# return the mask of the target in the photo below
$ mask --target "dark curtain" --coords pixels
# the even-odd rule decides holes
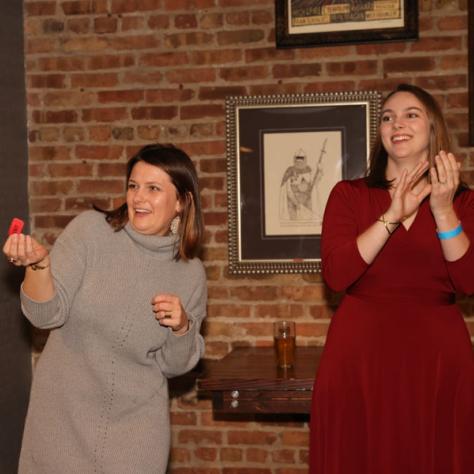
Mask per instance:
[[[23,2],[18,0],[1,0],[0,5],[0,203],[0,242],[3,247],[11,217],[17,216],[28,222],[27,184],[27,146],[24,61],[23,48]],[[20,311],[18,291],[22,276],[22,271],[8,264],[7,260],[0,257],[0,450],[0,474],[13,474],[17,472],[18,459],[31,379],[31,351],[28,327]]]

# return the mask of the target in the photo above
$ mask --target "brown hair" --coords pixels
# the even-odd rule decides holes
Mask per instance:
[[[204,231],[197,175],[194,165],[189,157],[185,152],[171,144],[160,144],[156,143],[145,146],[138,151],[127,163],[126,178],[127,185],[134,166],[141,161],[160,168],[170,176],[172,182],[176,189],[182,208],[180,215],[179,236],[179,246],[175,256],[175,260],[187,260],[197,256],[201,246]],[[106,221],[117,231],[122,230],[128,221],[128,208],[126,202],[114,210],[107,211],[94,206],[95,209],[105,214]]]
[[[430,138],[428,158],[430,162],[430,167],[433,166],[433,161],[434,157],[441,150],[450,151],[450,140],[445,120],[443,114],[439,105],[431,94],[419,87],[408,84],[399,84],[396,89],[389,93],[385,98],[382,104],[382,108],[389,99],[398,92],[408,92],[417,98],[425,108],[428,117],[430,121]],[[380,133],[380,129],[378,127],[376,138],[369,157],[369,167],[366,180],[369,187],[377,187],[387,189],[391,187],[391,181],[385,177],[388,155],[383,145]]]

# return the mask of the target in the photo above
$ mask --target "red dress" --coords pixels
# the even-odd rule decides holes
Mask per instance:
[[[372,264],[367,265],[358,252],[355,239],[387,210],[392,200],[387,190],[367,188],[364,179],[339,182],[332,192],[326,208],[322,237],[323,276],[328,286],[337,291],[346,290],[343,299],[332,319],[313,394],[310,447],[310,474],[474,474],[474,355],[468,331],[459,309],[454,302],[455,293],[474,294],[474,192],[467,190],[455,198],[455,209],[471,244],[466,254],[454,263],[444,259],[428,199],[423,202],[409,230],[400,225],[389,239]]]

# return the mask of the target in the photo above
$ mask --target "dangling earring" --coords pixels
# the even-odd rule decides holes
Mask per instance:
[[[180,223],[180,218],[178,214],[171,222],[170,225],[170,231],[172,235],[174,235],[178,234],[178,231]]]

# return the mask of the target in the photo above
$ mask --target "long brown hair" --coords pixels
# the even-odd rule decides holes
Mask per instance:
[[[158,167],[168,174],[177,191],[178,198],[181,204],[180,223],[178,231],[179,237],[179,246],[175,255],[175,260],[187,260],[195,257],[199,252],[203,237],[204,229],[198,185],[198,178],[194,165],[189,157],[185,152],[171,144],[161,144],[157,143],[144,146],[127,162],[126,179],[127,186],[133,169],[136,164],[141,161]],[[128,223],[128,211],[127,202],[115,209],[108,211],[94,206],[95,209],[105,214],[106,221],[117,231],[121,230]]]
[[[417,98],[425,108],[428,117],[430,121],[430,137],[428,157],[430,163],[430,167],[434,165],[432,161],[441,149],[449,153],[451,145],[446,123],[440,107],[432,95],[423,89],[414,85],[406,84],[399,84],[396,89],[389,93],[384,100],[382,106],[395,94],[399,92],[408,92]],[[369,187],[377,187],[387,189],[391,187],[391,181],[386,178],[386,171],[388,155],[383,145],[380,132],[380,128],[378,128],[376,138],[369,157],[369,167],[366,180]]]

